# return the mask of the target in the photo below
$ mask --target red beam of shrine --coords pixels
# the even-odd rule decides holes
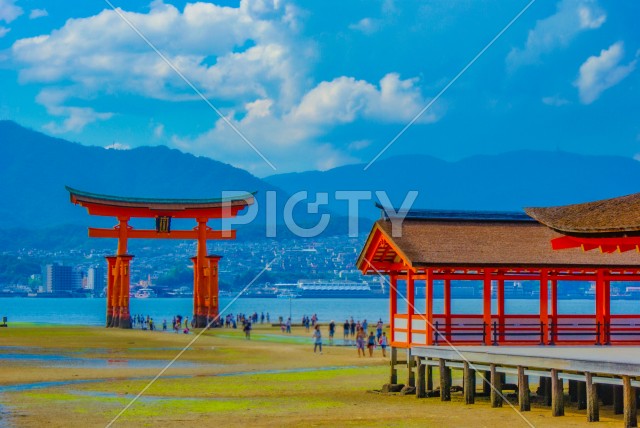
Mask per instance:
[[[138,239],[179,239],[183,240],[192,239],[199,239],[198,230],[173,230],[169,232],[158,232],[155,230],[148,230],[128,229],[125,235],[129,238]],[[109,229],[99,228],[93,228],[89,227],[89,237],[96,238],[120,238],[120,232],[118,228]],[[218,230],[206,230],[206,240],[221,240],[228,239],[232,240],[236,238],[236,230],[230,230],[226,231]]]
[[[599,248],[602,252],[623,252],[635,250],[640,250],[640,237],[635,236],[633,237],[596,238],[592,238],[569,236],[563,236],[551,240],[551,245],[554,250],[558,250],[574,248],[581,248],[585,251],[587,251]]]

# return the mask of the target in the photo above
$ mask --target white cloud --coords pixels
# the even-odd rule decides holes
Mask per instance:
[[[75,107],[60,106],[48,109],[47,109],[50,115],[66,117],[61,124],[52,121],[44,125],[44,128],[54,134],[62,134],[70,132],[80,132],[86,125],[99,120],[106,120],[112,117],[113,113],[99,113],[88,107]]]
[[[380,29],[381,22],[380,20],[366,17],[362,19],[356,23],[348,25],[350,29],[361,32],[368,35],[372,34],[376,32]]]
[[[370,146],[372,142],[371,140],[357,140],[350,143],[349,143],[348,147],[349,151],[358,151]]]
[[[544,19],[537,21],[535,27],[529,31],[524,48],[513,48],[507,56],[507,65],[512,69],[520,66],[539,62],[541,56],[558,48],[568,46],[575,36],[581,32],[598,28],[606,21],[606,15],[597,5],[596,0],[562,0],[558,3],[556,13]]]
[[[169,60],[209,99],[228,100],[242,104],[260,98],[278,99],[278,108],[287,108],[295,103],[307,81],[306,74],[307,64],[315,55],[312,44],[298,41],[296,29],[299,25],[296,8],[282,1],[242,0],[238,8],[224,7],[209,3],[187,3],[182,11],[156,0],[148,13],[122,12],[135,27],[158,47]],[[114,10],[106,9],[94,16],[68,20],[64,26],[48,34],[17,40],[12,47],[12,56],[19,69],[20,82],[50,85],[47,90],[66,92],[65,98],[85,100],[112,94],[132,94],[153,99],[176,101],[199,99],[193,91],[127,24]],[[78,111],[57,109],[51,114],[75,113],[77,119]],[[84,121],[70,120],[75,129],[81,129]],[[102,120],[107,116],[95,113],[94,120]]]
[[[5,21],[3,22],[10,23],[18,17],[23,14],[23,9],[15,5],[15,0],[0,0],[0,21]]]
[[[68,100],[70,93],[64,90],[54,89],[44,89],[36,96],[36,101],[45,107],[49,115],[57,117],[64,117],[62,124],[52,121],[44,125],[45,129],[55,134],[62,134],[70,132],[79,132],[83,130],[85,126],[96,121],[102,120],[106,120],[112,117],[113,113],[106,112],[106,113],[97,112],[93,109],[89,107],[66,106],[62,105]]]
[[[32,9],[29,15],[29,19],[35,19],[48,16],[49,15],[47,10],[45,9]]]
[[[309,71],[317,55],[316,45],[300,36],[301,18],[305,14],[285,0],[241,0],[239,7],[224,7],[209,3],[187,3],[183,10],[156,0],[151,5],[148,13],[122,12],[142,34],[152,41],[214,105],[224,105],[223,113],[282,171],[316,168],[323,169],[358,160],[347,154],[356,147],[346,142],[342,148],[324,137],[337,125],[363,121],[407,124],[429,101],[423,97],[417,79],[401,79],[398,74],[388,73],[376,84],[343,75],[329,81],[314,83]],[[46,126],[52,133],[77,132],[92,122],[109,119],[114,113],[96,111],[89,107],[93,100],[120,94],[176,102],[199,100],[197,96],[176,74],[114,11],[107,9],[94,16],[68,20],[62,27],[47,34],[15,41],[11,50],[22,84],[34,83],[45,86],[36,99],[56,120]],[[260,157],[254,153],[222,119],[211,112],[207,119],[216,121],[214,127],[199,135],[166,135],[163,125],[152,124],[148,132],[156,138],[168,138],[175,146],[193,153],[210,156],[259,173],[272,173]],[[435,122],[439,116],[434,109],[420,118],[420,123]]]
[[[323,136],[336,125],[351,123],[359,120],[394,123],[407,123],[428,103],[421,95],[416,79],[401,80],[397,74],[389,73],[380,80],[379,87],[365,81],[343,76],[328,82],[322,82],[308,92],[289,112],[281,113],[273,110],[274,101],[270,99],[260,99],[243,106],[246,113],[242,119],[237,119],[234,111],[226,117],[235,126],[281,171],[316,169],[328,169],[345,163],[359,161],[348,152],[364,149],[372,142],[365,140],[347,143],[343,148],[325,142]],[[274,173],[220,118],[213,128],[202,134],[189,138],[174,136],[172,140],[174,145],[181,149],[224,160],[259,175]],[[426,123],[434,122],[439,118],[434,112],[428,112],[419,122]]]
[[[322,124],[333,123],[351,123],[357,118],[373,119],[377,121],[391,123],[406,122],[412,119],[428,102],[421,94],[416,79],[401,80],[397,73],[389,73],[380,80],[379,88],[363,80],[357,80],[352,77],[343,76],[328,82],[322,82],[306,94],[299,105],[292,111],[291,116],[295,119],[310,123]],[[438,115],[432,110],[426,112],[419,120],[423,123],[430,123],[438,120]]]
[[[159,124],[155,126],[154,129],[153,133],[155,138],[161,138],[163,137],[165,132],[165,128],[164,124]]]
[[[610,46],[608,49],[603,49],[598,56],[591,56],[580,66],[578,79],[573,83],[578,87],[580,99],[583,104],[590,104],[599,98],[602,92],[618,83],[634,70],[636,65],[636,59],[625,65],[619,65],[624,55],[624,49],[623,42],[619,41]]]
[[[599,14],[586,5],[582,5],[578,8],[578,12],[580,20],[580,27],[584,29],[596,29],[600,27],[606,20],[606,16],[604,13],[597,15]]]
[[[251,1],[243,0],[238,8],[224,7],[208,3],[188,3],[182,12],[175,7],[158,1],[152,3],[149,13],[122,12],[135,27],[158,47],[181,72],[209,97],[221,99],[250,99],[258,97],[275,96],[292,102],[304,73],[305,61],[314,55],[310,47],[297,42],[291,26],[295,24],[291,9],[282,6],[282,2]],[[196,95],[164,61],[112,10],[105,10],[95,16],[68,20],[63,27],[47,35],[18,40],[12,47],[13,56],[20,68],[19,77],[23,83],[52,83],[71,82],[94,93],[128,92],[151,98],[167,100],[195,99]]]
[[[128,145],[117,142],[115,142],[107,146],[105,146],[105,149],[110,150],[129,150],[132,148]]]
[[[4,21],[7,24],[13,21],[23,13],[23,10],[19,7],[15,5],[15,0],[0,0],[0,22]],[[10,28],[4,26],[0,26],[0,38],[3,38],[10,30]]]
[[[542,102],[547,105],[559,107],[559,106],[563,106],[569,104],[569,100],[566,99],[558,95],[554,95],[554,96],[543,97]]]

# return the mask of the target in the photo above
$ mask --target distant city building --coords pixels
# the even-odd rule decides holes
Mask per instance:
[[[76,291],[80,288],[81,278],[79,274],[74,271],[72,267],[54,263],[45,265],[42,272],[43,282],[43,286],[47,293],[69,293]]]
[[[106,270],[102,267],[90,267],[87,273],[86,290],[91,291],[93,294],[102,292],[106,285]]]

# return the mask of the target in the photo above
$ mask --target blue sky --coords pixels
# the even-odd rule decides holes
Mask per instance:
[[[210,107],[177,74],[104,0],[0,0],[0,116],[49,134],[85,144],[123,148],[161,144],[242,167],[260,176],[283,172],[330,168],[348,163],[369,162],[530,1],[453,0],[449,1],[335,1],[307,2],[257,0],[205,2],[112,0],[112,4],[212,103]],[[640,153],[640,30],[637,24],[640,2],[629,0],[610,2],[591,0],[536,1],[383,155],[426,154],[449,160],[521,149],[554,150],[635,157]],[[232,129],[231,124],[271,162],[275,171]]]

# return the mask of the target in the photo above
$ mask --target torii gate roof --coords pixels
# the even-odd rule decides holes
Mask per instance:
[[[65,186],[66,190],[70,193],[71,202],[86,207],[90,215],[109,216],[120,216],[150,218],[161,216],[167,216],[179,218],[221,218],[234,216],[243,208],[254,203],[255,192],[226,198],[184,199],[127,197],[92,193]]]

